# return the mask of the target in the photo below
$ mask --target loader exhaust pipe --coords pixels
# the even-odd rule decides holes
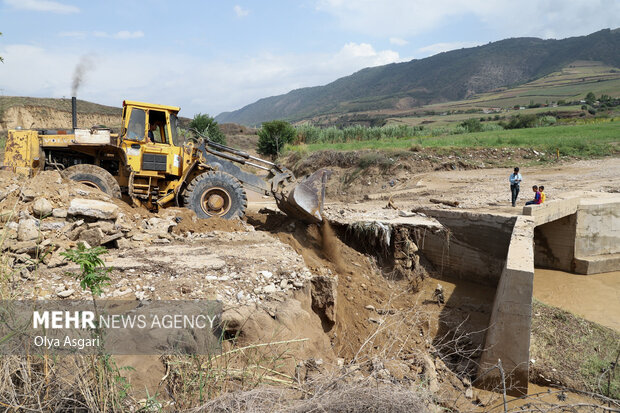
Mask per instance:
[[[74,132],[77,128],[77,103],[76,98],[74,95],[71,99],[72,117],[72,128]]]

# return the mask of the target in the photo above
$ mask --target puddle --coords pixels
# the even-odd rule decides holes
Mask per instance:
[[[546,304],[558,307],[578,315],[586,319],[614,329],[620,332],[620,271],[590,275],[578,275],[554,270],[536,269],[534,279],[534,298]]]

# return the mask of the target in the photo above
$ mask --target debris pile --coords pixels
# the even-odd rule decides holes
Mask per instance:
[[[312,276],[299,255],[290,247],[261,232],[255,232],[253,227],[240,220],[198,219],[193,211],[186,208],[169,208],[153,214],[141,208],[133,208],[124,202],[110,197],[97,189],[65,179],[56,171],[43,171],[31,179],[8,172],[0,172],[0,237],[0,246],[5,266],[15,280],[24,284],[23,297],[66,298],[86,297],[77,280],[67,277],[66,271],[77,271],[77,266],[66,261],[61,253],[82,243],[88,247],[104,246],[110,250],[104,258],[108,267],[112,269],[110,286],[103,295],[108,298],[143,299],[213,298],[232,304],[258,303],[268,297],[282,295],[289,291],[302,288]]]

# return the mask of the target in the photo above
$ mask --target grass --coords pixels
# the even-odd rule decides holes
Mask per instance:
[[[333,150],[350,151],[366,149],[406,150],[412,148],[473,148],[506,147],[526,147],[555,153],[558,148],[561,155],[579,157],[593,157],[609,155],[618,151],[613,144],[620,141],[620,122],[612,121],[592,124],[492,131],[454,135],[436,136],[421,136],[413,138],[395,139],[383,139],[329,144],[325,143],[310,144],[288,147],[289,151],[306,153],[323,150]]]
[[[620,333],[584,319],[563,310],[543,304],[534,300],[532,320],[530,358],[535,362],[531,365],[530,380],[542,385],[557,384],[606,396],[616,400],[620,399],[620,368],[617,364],[620,356]]]

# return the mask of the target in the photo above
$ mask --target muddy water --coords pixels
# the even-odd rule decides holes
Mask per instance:
[[[534,279],[534,298],[544,303],[561,308],[595,322],[614,329],[620,332],[620,271],[601,274],[587,275],[578,275],[554,270],[536,269]]]

